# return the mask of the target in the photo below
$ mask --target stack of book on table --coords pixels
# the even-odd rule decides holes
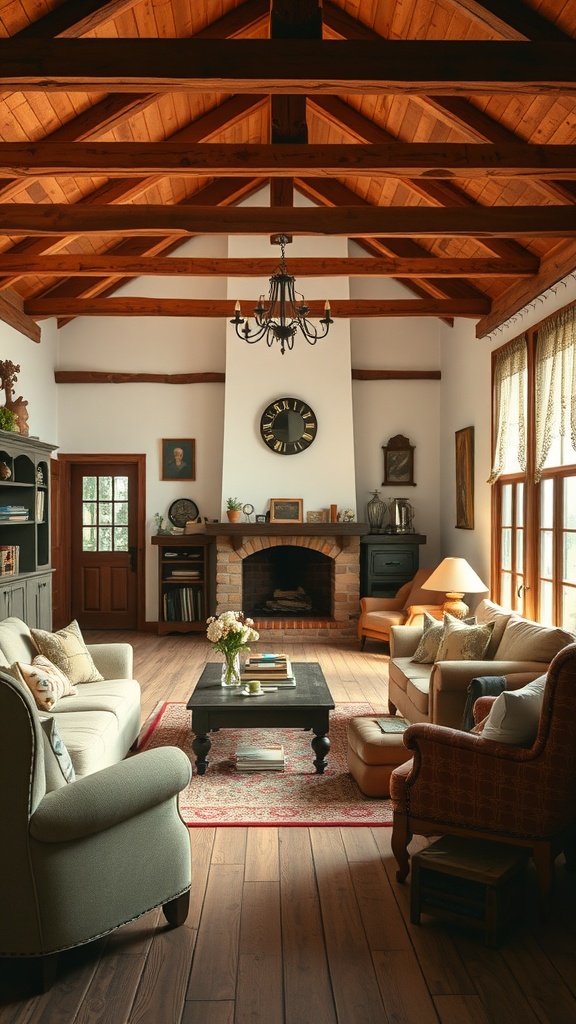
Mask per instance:
[[[294,687],[296,683],[290,660],[286,654],[264,654],[248,657],[240,678],[245,681],[258,679],[264,688],[283,687]]]
[[[238,771],[272,770],[283,770],[285,766],[284,747],[280,744],[271,744],[264,746],[254,746],[246,743],[238,746],[236,753],[236,766]]]

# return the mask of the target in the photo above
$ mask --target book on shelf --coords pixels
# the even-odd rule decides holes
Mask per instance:
[[[259,747],[248,744],[240,744],[236,752],[236,766],[238,770],[283,770],[285,766],[285,756],[284,749],[282,744],[271,744],[263,747]]]

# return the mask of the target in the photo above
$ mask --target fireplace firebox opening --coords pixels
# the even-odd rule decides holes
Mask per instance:
[[[333,615],[332,605],[334,564],[333,559],[320,552],[302,547],[281,545],[256,552],[244,558],[242,564],[242,586],[244,613],[253,617],[329,617]]]

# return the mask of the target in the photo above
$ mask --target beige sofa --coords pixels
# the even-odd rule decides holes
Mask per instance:
[[[483,600],[475,611],[477,623],[493,623],[493,631],[488,649],[482,660],[439,661],[430,665],[412,661],[424,630],[418,626],[393,626],[390,631],[389,706],[391,713],[397,712],[411,723],[428,722],[460,729],[465,709],[468,685],[473,678],[481,676],[505,676],[511,687],[522,685],[545,673],[555,654],[576,639],[573,634],[555,627],[547,627],[526,619],[499,606],[488,600]]]
[[[90,775],[123,759],[137,738],[140,730],[141,700],[140,685],[133,678],[133,647],[125,643],[86,645],[100,674],[104,677],[103,681],[82,683],[77,686],[77,693],[60,699],[48,716],[55,718],[60,736],[68,751],[77,777]],[[9,667],[19,662],[29,665],[38,653],[27,625],[19,618],[11,617],[0,621],[0,667]],[[39,718],[47,718],[47,713],[39,712]]]

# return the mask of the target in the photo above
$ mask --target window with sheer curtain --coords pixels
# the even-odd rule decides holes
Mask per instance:
[[[570,306],[496,352],[493,363],[493,457],[491,477],[494,512],[493,578],[496,582],[495,596],[502,604],[548,624],[558,624],[576,633],[576,309]]]

